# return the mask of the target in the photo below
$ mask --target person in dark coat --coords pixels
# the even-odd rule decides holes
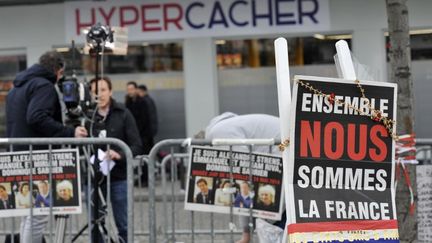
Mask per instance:
[[[13,196],[13,194],[8,194],[7,190],[5,186],[0,184],[0,210],[5,209],[14,209],[15,207],[15,200]]]
[[[98,85],[97,102],[97,111],[94,126],[91,130],[94,132],[93,137],[101,137],[105,136],[119,139],[126,143],[130,148],[134,156],[142,154],[142,146],[137,127],[133,116],[129,110],[122,104],[116,102],[112,97],[112,85],[111,80],[107,77],[103,77],[98,81],[95,79],[91,80],[91,89],[94,96],[96,92],[96,81]],[[127,180],[127,162],[125,154],[116,146],[111,146],[110,150],[106,151],[107,157],[116,163],[110,173],[110,184],[111,198],[115,222],[119,232],[119,236],[124,242],[128,242],[127,237]],[[102,186],[103,191],[106,192],[106,182]]]
[[[60,54],[53,51],[48,51],[39,58],[39,62],[26,70],[18,74],[13,82],[14,87],[9,91],[6,101],[6,115],[7,119],[6,128],[6,135],[11,138],[42,137],[86,137],[87,133],[86,128],[79,126],[75,128],[64,126],[62,122],[61,107],[56,87],[55,85],[62,76],[65,68],[64,60]],[[29,216],[24,219],[21,224],[21,242],[32,242],[37,243],[41,242],[44,229],[48,223],[48,216]],[[21,146],[14,146],[14,150],[28,150],[28,146],[23,145]],[[48,146],[34,146],[33,149],[44,149]]]
[[[138,88],[138,95],[143,99],[146,106],[147,112],[147,126],[145,126],[141,134],[141,138],[143,142],[144,149],[146,153],[150,151],[154,145],[154,137],[156,136],[158,129],[158,122],[157,109],[155,103],[153,99],[148,93],[148,91],[146,85],[139,85]]]
[[[210,189],[209,190],[207,181],[203,178],[200,178],[196,183],[200,191],[196,196],[195,202],[197,203],[206,204],[214,204],[214,195],[213,190]]]
[[[143,146],[143,154],[149,154],[151,148],[147,145],[145,137],[143,134],[146,134],[146,130],[148,130],[150,126],[150,118],[148,108],[143,98],[138,95],[138,87],[136,81],[131,81],[127,83],[127,94],[125,100],[125,104],[126,106],[132,114],[135,119],[139,133],[140,138]],[[141,177],[142,186],[148,186],[148,170],[147,165],[148,164],[144,163],[141,168],[142,172]]]
[[[132,114],[135,119],[139,132],[141,139],[143,133],[144,135],[145,130],[149,129],[150,123],[150,118],[147,106],[143,98],[138,95],[138,87],[136,82],[132,81],[127,83],[127,94],[125,100],[125,104]],[[144,153],[148,153],[149,150],[145,150]]]
[[[60,79],[64,71],[64,61],[60,54],[53,52],[48,52],[40,57],[39,63],[32,66],[28,69],[18,74],[13,82],[14,87],[8,93],[6,102],[7,132],[7,137],[87,137],[87,132],[84,127],[68,127],[63,125],[59,98],[55,86],[56,82]],[[21,148],[28,149],[28,145]],[[18,146],[13,149],[19,150]]]

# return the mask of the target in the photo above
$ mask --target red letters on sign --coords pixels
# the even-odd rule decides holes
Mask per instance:
[[[85,22],[81,22],[80,11],[79,9],[75,9],[76,29],[76,34],[79,35],[82,28],[85,28],[90,27],[95,24],[96,19],[95,14],[95,10],[93,7],[91,10],[91,21],[89,22],[83,23]]]
[[[338,122],[330,122],[322,126],[322,121],[313,121],[313,130],[310,121],[301,120],[300,125],[300,141],[299,145],[300,153],[300,157],[309,157],[320,158],[322,150],[326,158],[334,160],[341,159],[345,154],[350,160],[359,161],[369,159],[376,162],[381,162],[386,159],[388,152],[384,138],[389,138],[388,133],[384,126],[380,124],[373,125],[369,127],[365,124],[349,124],[345,129],[342,124]]]
[[[148,26],[154,24],[159,24],[160,22],[160,20],[156,18],[152,19],[148,19],[147,14],[147,12],[151,11],[152,9],[156,9],[160,8],[160,4],[151,4],[147,5],[143,5],[141,11],[142,9],[142,30],[143,32],[150,31],[161,31],[161,27],[159,26]]]
[[[140,24],[142,32],[161,31],[167,31],[172,29],[181,30],[183,29],[182,23],[182,19],[184,19],[184,10],[181,4],[175,3],[167,3],[163,4],[143,4],[139,6],[130,5],[106,7],[95,7],[85,11],[79,8],[75,8],[76,34],[80,35],[82,29],[88,28],[99,22],[104,25],[126,27],[134,27]]]
[[[344,129],[342,125],[340,123],[336,122],[330,122],[325,126],[324,133],[324,151],[327,157],[335,160],[341,158],[344,152]],[[333,133],[335,133],[336,136],[336,140],[334,145],[333,143]],[[333,152],[332,147],[336,146],[334,151]]]
[[[173,3],[169,3],[171,4],[164,4],[163,7],[163,12],[164,26],[164,30],[168,30],[168,25],[169,23],[173,23],[179,30],[182,30],[182,25],[181,27],[180,22],[183,17],[183,12],[182,8],[179,4]],[[169,9],[175,10],[177,11],[177,15],[175,16],[169,16]]]
[[[309,121],[306,121],[302,120],[301,123],[301,132],[300,137],[301,135],[300,144],[300,156],[303,157],[308,157],[308,146],[311,151],[311,156],[317,158],[321,157],[320,156],[320,148],[321,132],[320,134],[321,128],[321,122],[317,121],[314,121],[314,131],[312,131],[310,126]]]
[[[360,130],[359,134],[356,134],[356,126],[353,124],[348,124],[348,139],[347,143],[348,151],[348,156],[354,160],[361,160],[366,157],[367,136],[367,125],[363,124],[360,125]],[[359,150],[356,152],[357,141],[358,141]]]
[[[384,126],[380,125],[376,125],[371,128],[370,136],[371,142],[377,147],[375,148],[371,148],[370,147],[369,152],[371,159],[378,162],[383,162],[387,155],[387,148],[384,142],[378,135],[378,133],[383,137],[388,137],[388,133]]]
[[[137,23],[139,15],[138,10],[135,6],[121,6],[119,12],[120,10],[120,27],[124,27],[128,25],[132,25]],[[126,14],[127,12],[134,16],[133,17],[128,19],[128,21],[126,18]]]

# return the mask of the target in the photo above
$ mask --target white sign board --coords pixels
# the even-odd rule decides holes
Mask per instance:
[[[32,209],[33,215],[48,215],[52,211],[53,214],[80,214],[82,210],[79,151],[76,149],[55,149],[51,151],[45,150],[41,150],[10,152],[0,153],[0,217],[6,217],[29,216]]]
[[[74,40],[78,43],[85,42],[81,31],[99,22],[104,25],[125,27],[129,29],[129,41],[178,39],[196,37],[222,37],[229,36],[275,34],[286,33],[324,31],[329,30],[329,0],[225,0],[221,1],[215,0],[184,0],[180,1],[170,0],[123,0],[121,1],[73,1],[65,3],[65,21],[66,41]]]
[[[223,213],[230,213],[232,208],[232,214],[248,216],[251,212],[254,217],[264,218],[274,220],[280,220],[282,215],[282,209],[284,201],[282,186],[282,172],[283,168],[282,161],[280,157],[268,154],[256,153],[249,153],[234,151],[231,154],[228,150],[199,146],[192,146],[190,159],[188,168],[188,179],[185,200],[185,209],[197,211]],[[249,183],[250,174],[253,182]]]

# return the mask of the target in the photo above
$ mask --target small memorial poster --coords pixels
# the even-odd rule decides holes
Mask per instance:
[[[230,213],[231,207],[233,214],[249,216],[251,208],[254,217],[276,220],[280,220],[282,213],[282,207],[284,202],[282,184],[283,173],[281,157],[268,154],[239,152],[200,146],[192,146],[191,151],[185,201],[185,209],[190,210],[221,213]],[[249,177],[252,173],[252,184],[249,183]],[[229,176],[232,175],[232,184]]]
[[[48,150],[40,150],[0,153],[0,217],[10,217],[30,215],[31,210],[34,215],[49,215],[51,210],[53,214],[78,214],[82,212],[81,203],[81,192],[79,154],[77,149],[54,149],[50,154]]]

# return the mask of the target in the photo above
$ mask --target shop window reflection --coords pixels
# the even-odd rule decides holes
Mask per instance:
[[[103,56],[103,61],[104,73],[110,74],[125,73],[149,73],[158,72],[179,71],[183,71],[182,48],[181,43],[148,44],[144,43],[142,44],[130,44],[128,47],[128,51],[127,55],[123,56],[112,55],[108,53]],[[76,55],[76,61],[75,69],[77,74],[94,73],[95,63],[95,59],[91,57],[87,54],[83,54],[82,46],[77,48],[79,51],[75,53]],[[72,51],[68,49],[63,52],[68,64],[72,66]],[[56,50],[64,49],[64,47],[60,48]],[[72,69],[66,70],[70,72]]]
[[[216,40],[217,50],[217,64],[219,69],[232,68],[238,68],[245,67],[249,68],[270,67],[275,66],[274,53],[274,38],[267,39],[257,39],[235,40]],[[287,38],[290,65],[295,66],[318,64],[330,64],[334,63],[333,56],[335,53],[334,46],[337,41],[337,39],[330,38],[333,36],[325,36],[319,35],[323,38],[309,37],[299,37]],[[347,38],[348,45],[350,45],[351,39]]]

